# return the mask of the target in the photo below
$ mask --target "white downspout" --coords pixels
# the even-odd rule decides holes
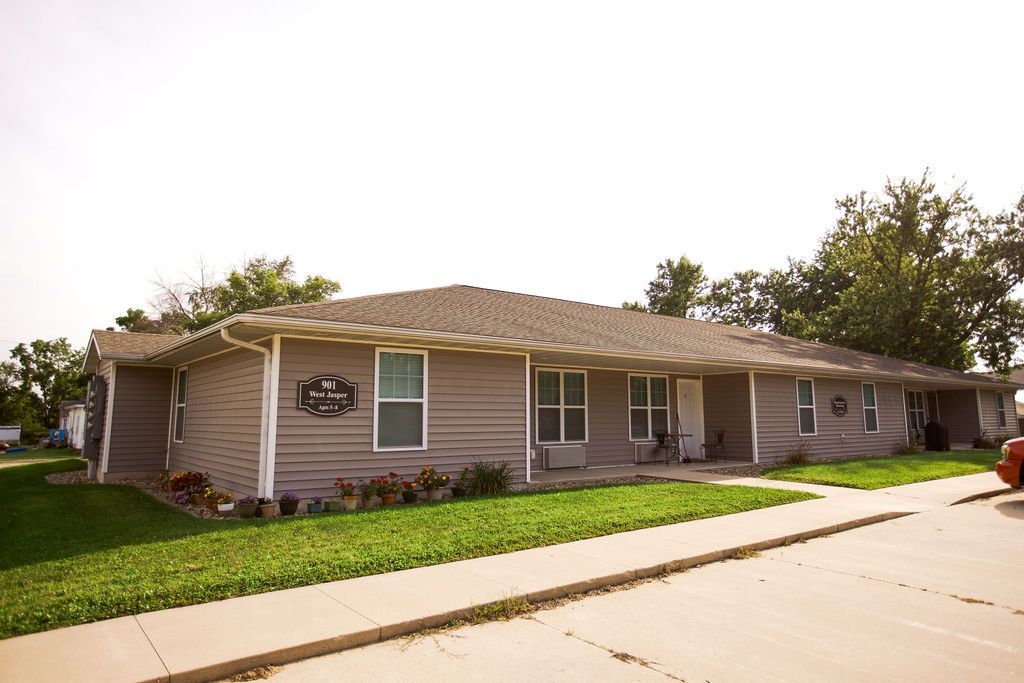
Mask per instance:
[[[259,345],[232,337],[227,328],[221,328],[220,333],[221,338],[226,342],[235,346],[261,353],[264,357],[264,364],[261,425],[257,497],[266,497],[268,441],[268,432],[270,413],[270,389],[272,357],[272,351]]]

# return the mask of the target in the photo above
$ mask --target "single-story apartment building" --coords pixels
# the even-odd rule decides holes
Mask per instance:
[[[979,435],[1016,435],[1014,383],[737,327],[510,292],[456,285],[248,311],[186,336],[93,331],[83,367],[94,376],[90,386],[85,454],[98,460],[97,475],[102,482],[166,470],[207,471],[214,485],[237,493],[272,497],[288,490],[305,497],[333,494],[335,477],[357,480],[393,470],[409,478],[425,464],[453,474],[477,460],[510,462],[517,480],[528,481],[541,468],[623,466],[658,458],[657,434],[680,433],[687,454],[699,459],[710,445],[732,462],[776,461],[802,441],[818,456],[884,454],[919,437],[929,419],[947,425],[953,442],[969,442]]]

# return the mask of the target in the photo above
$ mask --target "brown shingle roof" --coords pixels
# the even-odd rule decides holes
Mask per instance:
[[[483,336],[522,341],[533,341],[627,353],[634,352],[683,356],[695,359],[792,366],[821,371],[861,371],[937,380],[999,382],[990,378],[728,325],[631,311],[625,309],[460,285],[375,295],[310,304],[297,304],[257,310],[250,313],[301,319]]]
[[[101,356],[116,355],[134,355],[143,356],[175,341],[181,339],[180,335],[112,331],[108,330],[93,330],[92,334],[97,344]]]

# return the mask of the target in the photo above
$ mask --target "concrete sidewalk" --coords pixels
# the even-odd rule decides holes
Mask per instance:
[[[126,681],[215,679],[265,664],[278,664],[352,647],[440,625],[470,614],[478,607],[513,598],[535,602],[711,562],[733,555],[739,548],[765,549],[1010,490],[989,473],[866,492],[851,490],[841,495],[707,519],[611,535],[536,549],[244,597],[114,619],[0,641],[0,680]]]

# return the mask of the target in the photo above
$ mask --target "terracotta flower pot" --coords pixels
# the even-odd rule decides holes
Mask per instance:
[[[218,507],[218,503],[216,499],[205,499],[204,502],[207,508],[213,511],[217,511]]]
[[[381,497],[381,504],[384,506],[389,506],[395,504],[396,494],[391,493],[389,494],[383,494]]]
[[[276,503],[272,502],[271,503],[263,504],[257,506],[257,510],[256,517],[269,518],[274,516],[276,505]]]
[[[258,507],[257,503],[239,503],[235,506],[240,518],[250,518],[254,517]]]
[[[194,493],[196,494],[191,494],[190,499],[190,504],[199,506],[205,504],[205,498],[202,494]]]
[[[290,516],[295,514],[298,508],[299,502],[298,500],[281,500],[278,504],[280,508],[281,515],[286,516]]]
[[[357,509],[359,504],[359,500],[360,500],[358,496],[346,496],[343,498],[344,508],[347,511],[353,511]]]

